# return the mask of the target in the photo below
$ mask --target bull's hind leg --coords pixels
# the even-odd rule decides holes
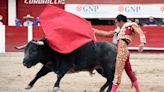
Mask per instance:
[[[114,77],[114,72],[107,71],[109,72],[107,75],[107,80],[109,81],[108,88],[106,92],[110,92],[112,88],[113,81]],[[113,69],[113,71],[114,71],[114,70]]]
[[[41,77],[45,75],[50,72],[51,72],[51,70],[45,66],[43,66],[36,75],[35,77],[28,85],[25,89],[31,89],[37,80]]]
[[[109,83],[108,79],[105,84],[100,88],[99,92],[104,92],[104,90],[108,87]],[[103,69],[96,69],[97,72],[104,77],[106,77],[104,74],[104,73]]]
[[[108,79],[105,84],[100,88],[99,92],[104,92],[104,90],[108,87],[109,83]]]
[[[97,72],[107,79],[106,83],[100,88],[99,92],[105,92],[105,90],[109,85],[110,83],[108,79],[104,73],[104,70],[102,69],[96,69]],[[107,92],[109,92],[108,90]]]
[[[104,83],[104,88],[108,83],[108,88],[106,92],[110,92],[112,87],[113,82],[112,82],[114,78],[114,68],[115,70],[114,66],[112,66],[109,64],[102,64],[102,66],[104,70],[104,74],[107,79],[107,81],[105,85]]]

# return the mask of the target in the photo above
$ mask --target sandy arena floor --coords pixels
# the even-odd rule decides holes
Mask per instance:
[[[37,64],[36,66],[29,69],[28,69],[22,65],[22,63],[23,53],[6,53],[4,54],[0,54],[0,92],[52,92],[52,88],[56,79],[56,74],[52,73],[50,73],[39,80],[36,83],[32,89],[28,90],[24,89],[31,80],[35,75],[42,65],[41,64]],[[156,53],[152,54],[144,53],[132,53],[131,56],[131,63],[133,67],[133,70],[136,72],[138,79],[141,91],[142,92],[164,92],[164,53],[162,54]],[[91,76],[90,76],[88,72],[79,72],[81,73],[68,74],[62,79],[61,84],[61,89],[65,92],[98,92],[98,91],[100,87],[106,80],[97,73],[95,75]],[[127,76],[124,71],[121,86],[120,84],[119,92],[135,92],[134,88],[131,89],[131,84],[128,77]]]

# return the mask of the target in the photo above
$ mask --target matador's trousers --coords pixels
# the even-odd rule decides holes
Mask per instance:
[[[113,84],[120,84],[121,82],[121,78],[124,68],[128,76],[131,80],[133,82],[137,80],[134,73],[133,73],[129,59],[130,55],[129,51],[128,50],[128,46],[124,41],[120,39],[118,42],[117,47],[117,51],[116,64],[114,77]]]

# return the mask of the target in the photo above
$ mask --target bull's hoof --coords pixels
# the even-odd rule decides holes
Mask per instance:
[[[29,85],[25,88],[25,89],[29,90],[30,89],[33,87]]]
[[[53,92],[65,92],[63,90],[58,87],[54,87],[53,90]]]

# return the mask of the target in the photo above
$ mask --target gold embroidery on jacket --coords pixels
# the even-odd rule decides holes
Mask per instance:
[[[120,39],[127,39],[131,42],[133,38],[134,36],[135,38],[136,33],[134,32],[133,31],[132,35],[125,35],[126,27],[128,27],[134,25],[138,26],[136,23],[132,22],[127,22],[127,24],[126,22],[122,28],[118,28],[114,31],[117,32],[118,32],[118,39],[117,37],[118,41]]]

